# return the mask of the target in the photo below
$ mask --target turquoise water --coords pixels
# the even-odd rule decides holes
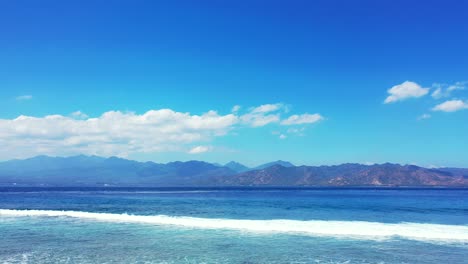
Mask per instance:
[[[0,263],[442,263],[467,263],[468,249],[468,190],[384,190],[362,189],[133,189],[18,189],[0,188]]]

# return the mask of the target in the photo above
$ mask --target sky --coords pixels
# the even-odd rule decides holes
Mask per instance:
[[[95,1],[27,1],[0,1],[0,160],[46,155],[57,156],[84,155],[117,156],[144,161],[167,162],[177,160],[202,160],[221,164],[234,160],[251,166],[274,160],[286,160],[298,165],[326,165],[352,162],[368,164],[389,162],[434,167],[445,166],[468,167],[468,1],[339,1],[335,0],[313,1],[214,1]]]

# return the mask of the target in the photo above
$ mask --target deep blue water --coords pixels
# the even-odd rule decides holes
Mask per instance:
[[[467,263],[468,249],[468,190],[458,189],[269,189],[215,188],[201,189],[179,188],[122,188],[118,189],[88,188],[0,188],[0,263],[442,263]]]

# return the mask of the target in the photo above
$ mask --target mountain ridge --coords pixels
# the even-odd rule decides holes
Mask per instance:
[[[276,165],[280,165],[284,167],[291,167],[295,166],[291,163],[287,161],[280,160],[276,160],[278,161],[275,161],[259,165],[259,166],[252,168],[255,170],[267,168]]]
[[[226,167],[227,167],[239,173],[244,172],[250,170],[250,168],[238,162],[232,161],[230,161],[223,166]]]
[[[269,163],[250,169],[238,162],[230,162],[223,166],[202,161],[193,160],[189,161],[177,161],[165,163],[141,162],[115,157],[106,158],[95,156],[88,156],[81,155],[68,157],[57,157],[39,156],[22,160],[13,160],[0,162],[0,186],[135,186],[156,187],[163,186],[167,187],[188,186],[249,186],[320,187],[375,186],[379,187],[418,186],[434,187],[438,186],[459,187],[468,187],[468,169],[462,168],[426,168],[413,165],[404,165],[389,163],[367,165],[355,163],[346,163],[338,165],[304,166],[295,166],[289,162],[277,161]]]

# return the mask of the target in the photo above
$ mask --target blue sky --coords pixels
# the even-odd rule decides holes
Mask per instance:
[[[372,163],[392,162],[417,164],[424,166],[468,166],[468,39],[467,1],[459,1],[347,1],[22,1],[0,2],[0,144],[0,160],[29,157],[40,154],[55,155],[94,154],[107,156],[117,155],[135,159],[161,162],[195,159],[223,163],[233,159],[249,165],[280,159],[299,164],[317,165],[349,162]],[[238,111],[232,111],[234,106],[240,106]]]

